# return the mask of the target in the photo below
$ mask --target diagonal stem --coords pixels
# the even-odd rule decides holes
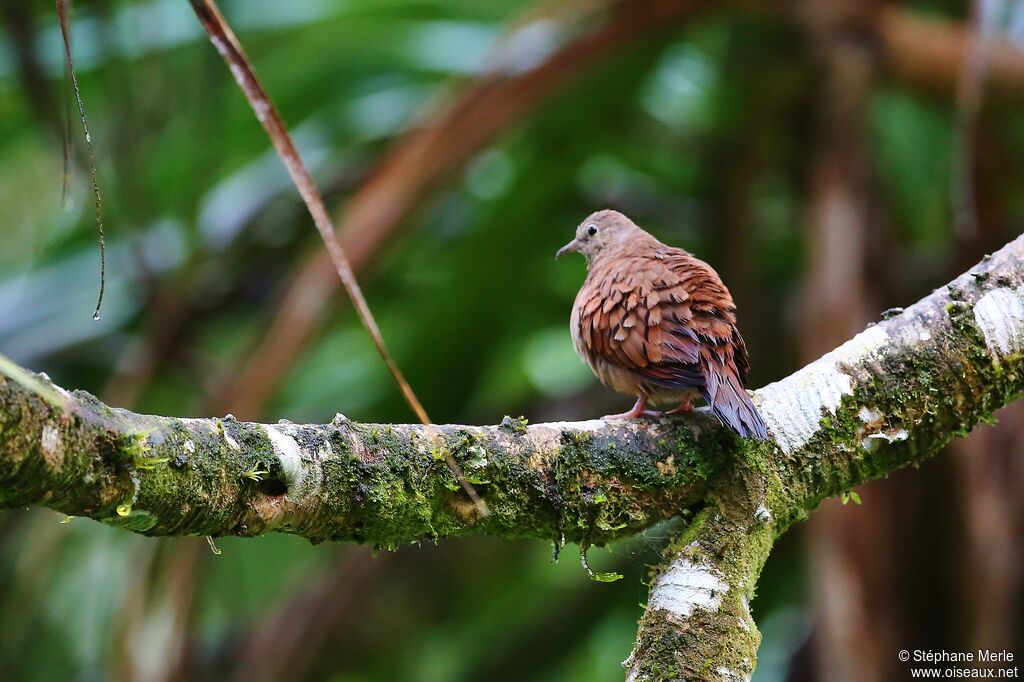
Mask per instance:
[[[292,140],[282,119],[256,75],[239,42],[220,12],[213,0],[189,0],[212,43],[224,59],[286,167],[310,214],[323,240],[339,278],[357,309],[360,319],[385,363],[413,411],[422,423],[430,423],[429,417],[387,349],[376,321],[367,303],[346,256],[334,233],[333,225],[318,189]]]
[[[71,0],[56,0],[56,10],[64,48],[65,66],[70,78],[76,100],[87,149],[87,157],[94,199],[94,208],[99,240],[100,262],[100,283],[96,305],[92,316],[94,320],[99,320],[106,284],[106,252],[104,230],[102,215],[102,204],[95,153],[86,113],[72,57],[69,24],[67,17],[67,10]],[[68,150],[65,142],[64,155],[64,180],[65,188],[62,192],[66,191],[68,159]]]
[[[334,227],[321,195],[309,171],[295,146],[283,120],[255,73],[242,47],[213,0],[189,0],[211,42],[224,59],[286,167],[307,208],[324,243],[333,265],[376,349],[409,405],[421,423],[428,425],[432,422],[388,350],[374,316],[356,279],[349,261],[334,232]],[[445,460],[462,487],[483,514],[487,514],[486,505],[465,477],[457,462],[448,453],[444,453]]]

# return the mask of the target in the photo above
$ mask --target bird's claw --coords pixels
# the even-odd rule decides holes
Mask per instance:
[[[601,420],[628,420],[643,417],[659,418],[664,417],[666,413],[656,410],[645,409],[646,405],[646,400],[641,396],[629,411],[621,413],[603,416]]]
[[[690,399],[688,398],[681,402],[678,406],[663,413],[666,415],[673,415],[683,413],[689,413],[694,411],[694,407]]]

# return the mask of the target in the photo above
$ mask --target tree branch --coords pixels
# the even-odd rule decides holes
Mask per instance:
[[[511,418],[494,427],[359,424],[340,416],[326,425],[258,424],[225,419],[185,419],[142,415],[109,407],[84,392],[67,392],[0,359],[0,507],[44,506],[152,535],[250,535],[283,530],[317,540],[372,542],[382,546],[474,532],[598,544],[633,533],[689,510],[695,515],[655,578],[629,667],[631,679],[743,679],[752,671],[759,638],[747,605],[775,537],[827,497],[927,458],[1017,396],[1024,382],[1024,235],[971,270],[903,312],[868,329],[798,372],[754,393],[775,440],[763,443],[739,440],[704,412],[687,419],[634,422],[588,422],[527,425]],[[482,519],[441,460],[445,451],[454,455],[488,503],[492,515]]]
[[[149,535],[256,535],[275,530],[293,533],[315,540],[370,542],[386,546],[465,533],[471,529],[502,535],[599,543],[643,529],[700,501],[712,463],[698,463],[710,448],[724,454],[723,439],[712,418],[655,425],[624,423],[609,426],[600,421],[526,426],[523,421],[509,419],[495,427],[360,424],[339,415],[325,425],[261,424],[224,419],[184,419],[143,415],[108,407],[85,392],[67,393],[40,376],[41,383],[58,398],[48,402],[38,391],[9,378],[0,383],[0,507],[43,505],[73,516],[85,516]],[[443,462],[444,452],[452,453],[488,500],[494,518],[481,519]]]
[[[743,443],[711,482],[705,508],[669,552],[670,561],[654,580],[633,655],[626,661],[630,680],[690,679],[730,681],[748,679],[753,670],[758,639],[747,605],[775,537],[813,510],[821,500],[930,457],[955,437],[963,436],[978,423],[992,420],[992,411],[1016,398],[1024,383],[1024,237],[1020,237],[966,273],[898,315],[866,329],[845,344],[783,380],[755,392],[776,444],[763,448]]]

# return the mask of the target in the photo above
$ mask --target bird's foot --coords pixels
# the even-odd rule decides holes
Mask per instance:
[[[626,412],[607,415],[601,417],[602,420],[623,420],[636,419],[642,417],[658,418],[662,417],[667,413],[657,410],[644,410],[637,412],[632,409]]]
[[[646,399],[641,396],[637,400],[633,407],[629,411],[621,413],[603,416],[602,420],[612,420],[635,419],[645,416],[658,418],[664,415],[661,411],[645,409],[646,403]]]
[[[668,415],[693,412],[694,408],[691,399],[688,397],[683,399],[677,407],[667,411],[663,414]]]

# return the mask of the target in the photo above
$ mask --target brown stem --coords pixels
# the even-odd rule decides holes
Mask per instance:
[[[364,269],[381,247],[389,242],[435,188],[449,178],[504,131],[518,123],[549,98],[611,56],[639,40],[671,30],[709,4],[701,0],[677,2],[646,0],[614,3],[606,21],[576,37],[532,69],[517,71],[497,60],[494,68],[437,107],[422,125],[402,140],[347,203],[339,225],[339,237],[356,270]],[[313,333],[318,329],[337,283],[331,276],[330,265],[324,254],[316,254],[300,269],[281,300],[275,318],[261,342],[245,360],[226,389],[227,396],[217,402],[231,402],[241,417],[254,418]]]

